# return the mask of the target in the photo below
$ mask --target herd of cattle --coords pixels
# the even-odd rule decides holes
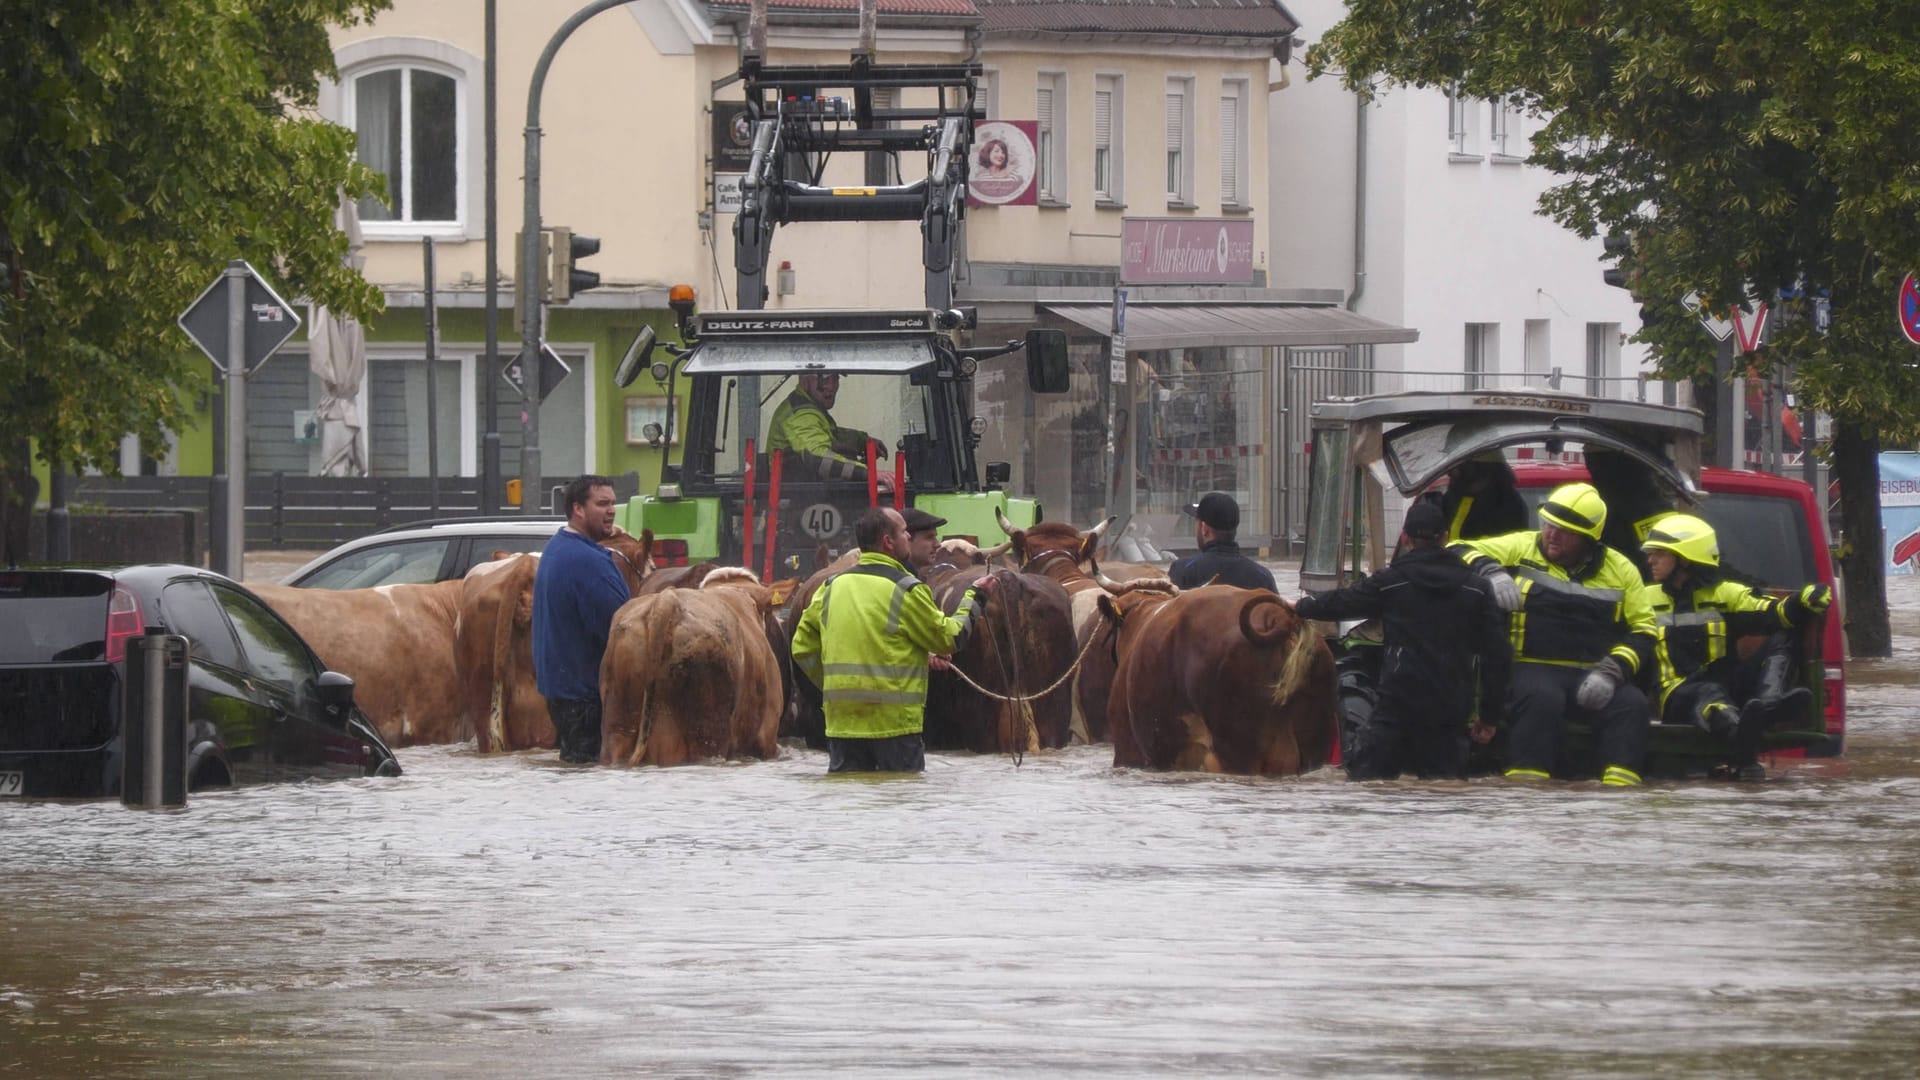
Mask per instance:
[[[1001,518],[1008,541],[988,550],[951,538],[926,576],[937,600],[951,613],[975,579],[994,573],[1000,580],[949,671],[932,672],[924,724],[928,749],[1019,754],[1081,742],[1112,742],[1115,766],[1277,775],[1315,769],[1329,760],[1334,747],[1336,692],[1333,657],[1321,639],[1275,593],[1214,585],[1182,592],[1152,567],[1099,567],[1094,561],[1105,528],[1044,522],[1022,531]],[[822,582],[858,559],[851,551],[806,579],[764,583],[748,569],[711,564],[657,569],[651,560],[652,536],[617,533],[605,542],[626,574],[632,598],[614,617],[602,669],[602,765],[672,765],[722,758],[775,756],[782,736],[825,745],[819,693],[790,662],[789,630]],[[538,555],[503,556],[454,581],[339,591],[256,585],[253,589],[306,637],[328,667],[354,677],[357,702],[392,746],[473,741],[481,753],[552,747],[555,733],[534,679],[531,640],[533,587]]]

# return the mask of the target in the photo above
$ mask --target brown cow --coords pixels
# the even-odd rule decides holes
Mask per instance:
[[[1048,694],[1032,697],[1057,684],[1073,665],[1077,652],[1069,598],[1060,585],[1042,575],[974,567],[930,575],[929,585],[941,607],[950,614],[958,609],[972,583],[991,572],[997,579],[991,603],[975,614],[966,643],[951,657],[955,672],[935,670],[930,675],[924,722],[925,746],[930,749],[963,749],[981,753],[1019,753],[1065,746],[1071,739],[1072,686],[1061,683]],[[992,693],[1030,700],[1007,702],[988,697],[964,682],[956,671]]]
[[[532,656],[532,609],[538,554],[514,555],[475,567],[467,577],[456,641],[463,711],[481,753],[553,747],[556,739],[544,697],[538,692]],[[652,533],[646,529],[638,539],[619,529],[602,544],[611,550],[631,592],[639,590],[651,572]]]
[[[462,675],[456,660],[456,631],[461,613],[462,580],[426,584],[401,584],[349,590],[312,589],[274,585],[249,585],[249,589],[297,630],[329,668],[355,679],[355,700],[391,746],[457,742],[469,735],[468,719],[459,706]]]
[[[720,568],[708,574],[699,589],[672,589],[637,596],[616,613],[601,670],[602,714],[602,764],[633,766],[645,763],[663,766],[744,755],[767,759],[777,755],[783,681],[764,627],[774,605],[772,592],[746,568]]]
[[[1071,723],[1074,737],[1090,744],[1109,740],[1107,703],[1116,661],[1110,626],[1100,615],[1096,601],[1108,593],[1108,586],[1082,569],[1082,564],[1089,564],[1112,517],[1084,532],[1067,523],[1041,522],[1025,530],[1018,529],[996,510],[996,519],[1009,537],[1014,554],[1025,572],[1044,574],[1060,585],[1069,596],[1076,641],[1086,652],[1074,680]]]
[[[1124,585],[1122,594],[1099,599],[1099,609],[1118,629],[1119,662],[1108,709],[1117,766],[1266,775],[1296,774],[1325,764],[1332,751],[1336,704],[1335,668],[1330,650],[1286,602],[1268,591],[1214,585],[1173,594]]]

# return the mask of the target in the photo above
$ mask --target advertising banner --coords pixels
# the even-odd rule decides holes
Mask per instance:
[[[1121,280],[1128,284],[1251,284],[1254,279],[1254,224],[1250,219],[1152,218],[1123,218]]]
[[[968,185],[968,203],[969,207],[1020,205],[1037,205],[1037,121],[990,120],[977,122]]]
[[[741,207],[741,183],[751,160],[753,136],[751,112],[747,103],[739,101],[714,101],[711,107],[711,137],[710,154],[714,210],[719,213],[738,213]]]
[[[1920,571],[1920,452],[1884,452],[1879,456],[1883,530],[1887,547],[1887,570],[1888,574],[1909,575]]]

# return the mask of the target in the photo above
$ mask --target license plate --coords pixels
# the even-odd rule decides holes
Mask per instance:
[[[0,797],[18,797],[23,795],[24,787],[24,771],[0,771]]]

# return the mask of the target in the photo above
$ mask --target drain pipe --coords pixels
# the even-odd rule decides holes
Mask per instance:
[[[1349,310],[1356,310],[1358,302],[1364,292],[1367,277],[1366,262],[1367,221],[1366,210],[1368,119],[1368,103],[1364,96],[1356,95],[1354,210],[1353,284],[1345,306]]]

